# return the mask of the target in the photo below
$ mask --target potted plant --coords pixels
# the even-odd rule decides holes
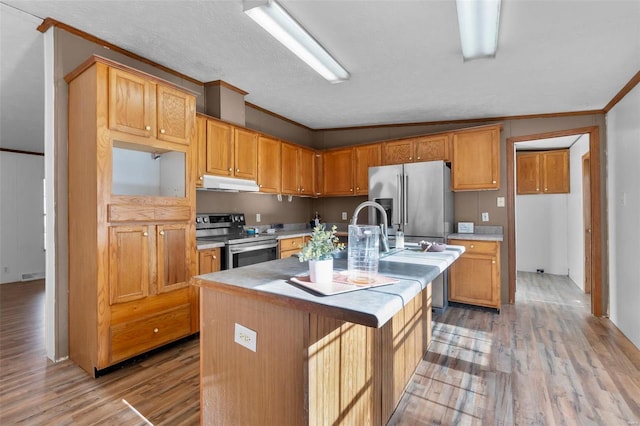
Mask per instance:
[[[331,282],[333,279],[333,253],[344,249],[344,244],[340,243],[336,233],[337,228],[334,224],[330,230],[325,230],[325,224],[321,224],[313,228],[312,236],[298,254],[299,262],[309,261],[309,273],[311,282]]]

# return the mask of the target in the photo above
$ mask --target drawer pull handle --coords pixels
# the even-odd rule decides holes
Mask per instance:
[[[475,246],[476,245],[472,244],[471,243],[470,248],[475,248]]]
[[[158,328],[154,328],[153,332],[157,334],[159,331],[159,329]]]

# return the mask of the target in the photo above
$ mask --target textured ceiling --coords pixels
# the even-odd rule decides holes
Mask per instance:
[[[40,18],[50,17],[204,82],[220,79],[248,92],[247,101],[315,129],[382,124],[466,119],[602,109],[640,68],[640,0],[590,0],[502,0],[499,47],[496,58],[462,62],[455,1],[280,1],[282,5],[350,71],[352,79],[340,84],[330,84],[290,53],[242,12],[242,1],[29,1],[1,0]]]

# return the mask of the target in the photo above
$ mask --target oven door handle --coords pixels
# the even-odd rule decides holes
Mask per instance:
[[[242,253],[247,252],[260,250],[264,249],[275,248],[278,246],[278,242],[276,241],[272,243],[268,243],[257,245],[252,245],[239,248],[235,246],[229,246],[229,252],[232,254]]]

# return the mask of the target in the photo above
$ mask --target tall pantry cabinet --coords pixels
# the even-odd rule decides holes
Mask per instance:
[[[65,78],[69,87],[68,150],[69,270],[69,357],[94,377],[105,368],[198,331],[197,307],[199,293],[188,283],[196,267],[195,226],[195,95],[172,84],[94,55]]]

